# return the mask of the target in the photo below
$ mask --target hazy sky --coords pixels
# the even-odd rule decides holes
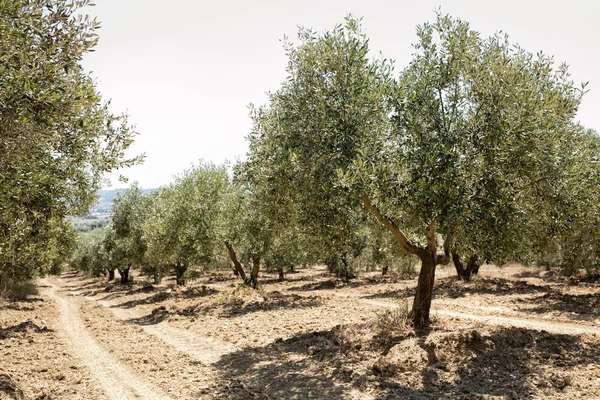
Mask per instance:
[[[139,133],[131,154],[146,153],[145,163],[121,172],[132,181],[137,180],[144,188],[154,188],[169,183],[172,177],[200,159],[217,162],[243,157],[247,146],[244,138],[251,128],[247,105],[251,103],[261,105],[266,102],[265,91],[275,91],[285,78],[286,60],[281,41],[284,35],[294,39],[299,25],[320,30],[330,29],[349,13],[363,18],[363,29],[369,38],[372,51],[395,60],[398,72],[411,60],[416,25],[436,18],[433,10],[441,6],[442,11],[470,22],[472,28],[488,35],[500,30],[508,33],[513,41],[531,52],[541,51],[554,57],[559,62],[568,62],[574,82],[589,81],[589,90],[577,116],[584,125],[600,130],[600,28],[600,3],[593,0],[549,1],[492,1],[443,0],[399,1],[314,0],[294,1],[239,0],[233,1],[173,0],[96,0],[96,6],[84,10],[102,21],[99,46],[84,59],[84,65],[97,79],[99,88],[105,99],[111,99],[114,112],[128,112]],[[114,187],[125,186],[112,176]]]

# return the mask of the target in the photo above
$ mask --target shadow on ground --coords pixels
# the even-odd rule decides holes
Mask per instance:
[[[135,299],[111,306],[113,308],[133,308],[139,305],[157,304],[169,299],[186,298],[184,299],[206,297],[218,293],[218,291],[203,285],[204,286],[189,289],[182,291],[176,291],[168,290],[159,292],[147,297],[139,299]],[[127,295],[137,293],[147,293],[157,291],[153,286],[148,286],[126,293]]]
[[[221,371],[220,396],[233,399],[269,398],[304,399],[335,399],[356,397],[357,392],[379,399],[484,398],[491,396],[518,398],[530,397],[534,392],[537,397],[547,388],[555,393],[570,384],[567,374],[574,368],[600,362],[600,355],[593,344],[574,336],[561,335],[518,328],[500,328],[483,334],[475,330],[456,332],[435,332],[427,336],[405,335],[395,339],[391,347],[369,335],[353,337],[351,331],[365,329],[359,325],[352,327],[336,327],[331,330],[305,333],[261,347],[247,348],[224,356],[214,366]]]
[[[573,320],[594,321],[600,317],[600,296],[597,294],[572,294],[553,291],[535,297],[529,300],[523,299],[518,299],[518,303],[525,304],[519,311],[543,315],[554,312],[558,312],[565,313],[566,317]]]
[[[44,326],[41,327],[30,320],[28,320],[12,326],[5,328],[0,328],[0,340],[11,338],[19,337],[23,338],[27,336],[31,333],[48,333],[54,331]]]
[[[513,280],[498,278],[481,278],[477,277],[468,282],[460,281],[453,277],[438,279],[435,284],[434,295],[437,298],[451,298],[453,299],[463,297],[468,294],[473,295],[477,294],[502,296],[516,294],[524,294],[547,293],[552,291],[551,287],[532,284],[521,280]],[[366,298],[405,298],[414,296],[416,284],[415,282],[415,286],[399,289],[389,289],[370,295],[364,297]]]

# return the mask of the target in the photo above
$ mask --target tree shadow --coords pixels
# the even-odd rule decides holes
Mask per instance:
[[[170,290],[158,292],[153,295],[144,298],[131,300],[118,304],[112,305],[111,308],[133,308],[139,305],[158,304],[168,299],[187,298],[185,299],[194,298],[200,298],[210,296],[219,292],[212,288],[202,285],[203,286],[181,291],[170,291]],[[142,290],[143,288],[134,291],[134,293],[146,293],[151,290]]]
[[[343,329],[338,326],[330,330],[304,333],[260,347],[249,347],[223,356],[214,366],[219,370],[224,389],[218,394],[223,398],[339,399],[368,393],[376,399],[418,399],[511,397],[516,398],[527,398],[545,393],[559,393],[570,384],[570,379],[563,378],[575,368],[600,363],[600,354],[596,348],[596,344],[581,337],[517,328],[499,328],[483,334],[473,329],[427,333],[421,336],[405,336],[394,339],[391,349],[369,338],[357,343],[345,341],[339,336]],[[600,393],[588,393],[593,397]]]
[[[450,298],[454,299],[463,297],[468,294],[473,295],[477,294],[502,296],[516,294],[548,293],[553,291],[551,287],[532,284],[521,280],[512,280],[500,278],[476,278],[468,282],[457,280],[456,276],[436,280],[434,291],[435,298]],[[407,288],[397,289],[389,289],[370,295],[364,297],[366,298],[404,298],[414,296],[416,286],[412,286]]]
[[[406,282],[405,276],[395,275],[362,277],[355,278],[345,282],[344,280],[335,278],[328,274],[328,279],[306,284],[287,288],[288,291],[307,291],[330,290],[349,288],[356,288],[396,283]],[[317,279],[309,279],[313,281]]]
[[[263,398],[300,399],[319,399],[328,398],[335,399],[342,398],[346,391],[342,385],[334,377],[322,370],[317,372],[315,362],[320,356],[315,353],[311,356],[307,354],[307,349],[317,343],[328,343],[332,341],[332,331],[317,331],[309,333],[301,334],[286,340],[280,340],[262,347],[250,347],[225,355],[213,366],[220,370],[222,382],[227,384],[218,395],[223,398]]]
[[[600,315],[600,296],[591,293],[583,294],[575,294],[563,293],[556,291],[552,291],[535,297],[530,299],[516,299],[520,303],[525,303],[529,305],[519,309],[518,311],[536,314],[546,314],[557,311],[565,314],[568,319],[580,321],[595,321]]]
[[[23,391],[14,377],[0,370],[0,399],[12,399],[16,400],[27,399]]]
[[[23,337],[27,336],[30,332],[39,333],[49,333],[54,331],[44,326],[41,327],[36,324],[30,320],[28,320],[12,326],[5,328],[0,328],[0,340],[16,337]]]
[[[128,319],[126,322],[134,324],[143,326],[154,325],[158,324],[166,320],[170,315],[168,310],[163,306],[156,308],[149,314],[141,317]]]
[[[309,283],[299,286],[295,286],[287,288],[287,291],[309,291],[328,290],[337,289],[345,286],[341,280],[331,279],[313,283]]]
[[[408,288],[396,289],[392,289],[384,290],[380,292],[365,296],[363,298],[369,299],[388,298],[401,299],[414,297],[415,293],[416,287],[410,287]],[[437,296],[437,293],[433,293]]]
[[[202,303],[187,307],[175,313],[185,316],[194,317],[202,314],[215,313],[224,318],[234,318],[256,312],[265,311],[270,311],[282,309],[288,310],[317,307],[321,306],[321,299],[317,296],[302,296],[295,294],[283,294],[277,291],[273,291],[265,295],[261,295],[251,296],[247,298],[241,297],[236,297],[229,299],[216,299],[210,302]]]

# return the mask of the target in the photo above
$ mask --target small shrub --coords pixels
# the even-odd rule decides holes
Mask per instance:
[[[242,304],[251,298],[257,295],[264,298],[264,292],[260,289],[254,289],[247,285],[243,283],[239,283],[232,289],[225,292],[218,298],[218,302],[225,304]]]
[[[10,298],[15,299],[24,299],[30,296],[34,296],[38,294],[37,287],[33,281],[19,282],[15,282],[10,281],[2,283],[4,284],[0,288],[0,297]]]
[[[399,301],[397,307],[387,310],[382,313],[380,313],[374,323],[375,330],[381,334],[389,333],[394,331],[410,329],[411,324],[411,320],[409,316],[410,312],[410,309],[407,301]]]

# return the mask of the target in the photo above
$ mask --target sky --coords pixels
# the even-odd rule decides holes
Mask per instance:
[[[139,133],[128,155],[146,154],[144,163],[108,176],[111,183],[106,188],[128,186],[117,179],[119,173],[146,188],[155,188],[170,183],[173,177],[201,160],[219,163],[243,158],[247,148],[245,138],[251,128],[248,104],[266,105],[268,91],[276,91],[285,78],[287,60],[281,43],[284,36],[295,40],[299,25],[321,31],[331,29],[349,14],[363,18],[363,31],[369,37],[372,53],[394,60],[398,72],[411,60],[417,25],[435,19],[435,9],[470,22],[472,28],[487,36],[499,31],[508,33],[512,43],[517,43],[529,52],[553,55],[558,63],[567,62],[574,82],[590,82],[577,118],[586,126],[600,131],[600,77],[600,3],[594,0],[548,1],[421,0],[417,1],[389,0],[306,0],[302,1],[262,0],[207,1],[203,0],[95,0],[97,6],[84,8],[83,12],[95,17],[102,23],[99,45],[83,59],[84,68],[93,76],[104,99],[111,99],[111,110],[116,113],[126,112]]]

